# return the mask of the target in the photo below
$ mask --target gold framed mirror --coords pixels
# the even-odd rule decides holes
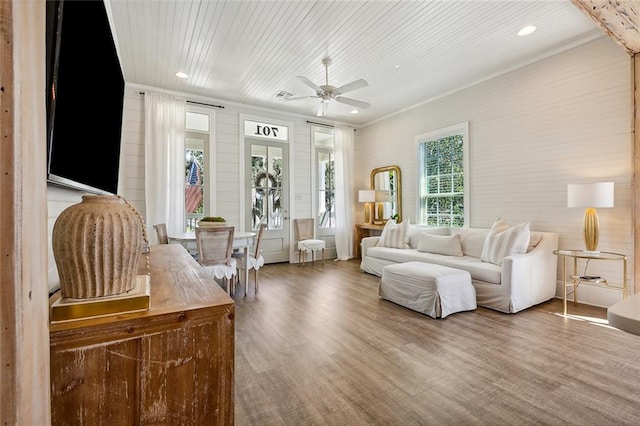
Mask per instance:
[[[372,169],[370,176],[370,188],[376,191],[376,202],[374,203],[372,215],[374,224],[384,224],[390,218],[395,218],[397,223],[402,222],[402,198],[401,196],[402,190],[400,166],[394,165]]]

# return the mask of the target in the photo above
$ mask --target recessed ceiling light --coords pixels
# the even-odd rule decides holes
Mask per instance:
[[[518,36],[526,36],[531,34],[536,31],[536,27],[531,25],[529,25],[524,27],[519,31],[517,32]]]
[[[359,112],[359,110],[355,109],[354,109],[349,112],[352,114],[358,114]]]
[[[188,78],[188,74],[187,74],[183,72],[176,72],[176,77],[183,79],[184,79]]]

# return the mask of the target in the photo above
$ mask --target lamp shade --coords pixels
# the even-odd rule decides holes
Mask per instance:
[[[376,191],[374,190],[359,190],[359,202],[375,202],[376,200]]]
[[[596,183],[576,184],[567,184],[567,206],[571,208],[573,207],[596,208],[609,208],[614,206],[614,182],[600,182]]]

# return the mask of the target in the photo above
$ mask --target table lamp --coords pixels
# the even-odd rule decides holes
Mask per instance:
[[[376,201],[376,190],[359,190],[359,202],[365,203],[364,210],[364,220],[365,224],[371,224],[371,203]]]
[[[597,249],[599,234],[599,223],[596,208],[609,208],[614,206],[614,182],[597,182],[599,183],[576,184],[567,184],[567,205],[569,208],[576,207],[581,207],[585,208],[584,219],[583,223],[584,229],[584,237],[586,248],[585,252],[590,253],[600,253]]]

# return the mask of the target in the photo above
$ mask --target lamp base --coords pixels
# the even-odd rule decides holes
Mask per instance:
[[[364,220],[365,224],[371,224],[371,207],[369,202],[366,202],[364,206]]]
[[[598,252],[597,248],[599,237],[599,223],[597,213],[595,208],[586,208],[584,215],[584,237],[586,249],[585,252]]]
[[[591,255],[597,255],[601,253],[599,250],[582,250],[583,253]]]

